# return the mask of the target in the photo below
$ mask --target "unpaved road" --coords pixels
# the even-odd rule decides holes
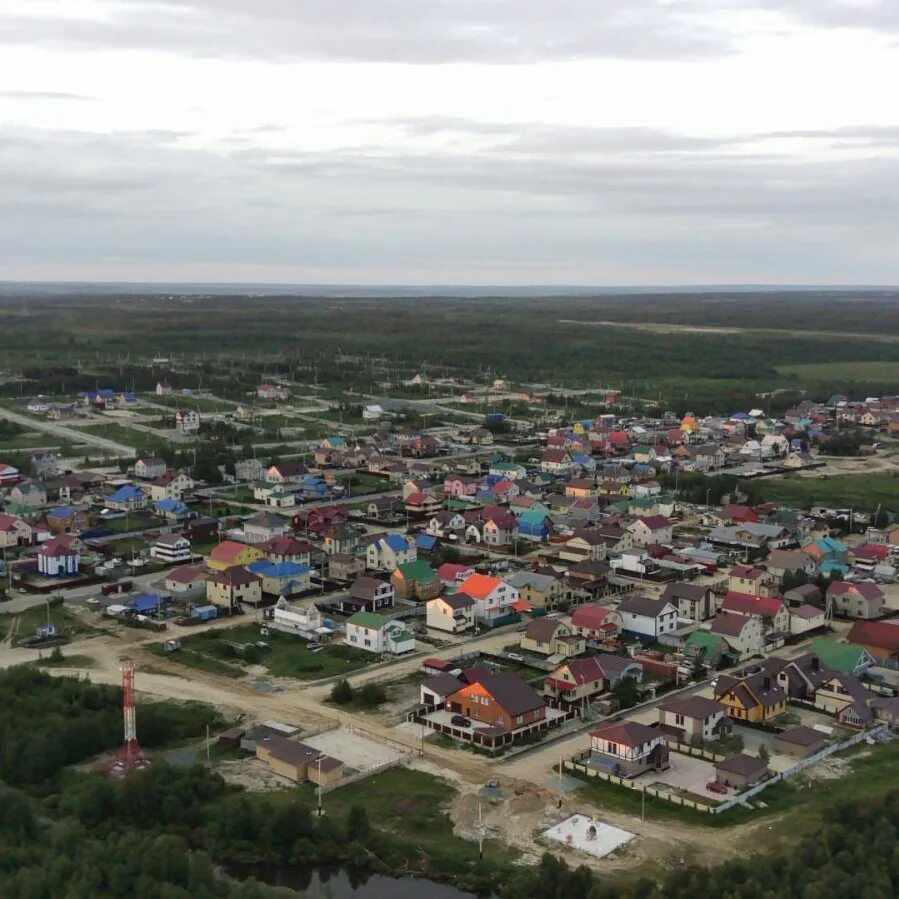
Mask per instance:
[[[91,434],[89,430],[76,430],[44,420],[36,419],[16,412],[4,407],[0,407],[0,416],[14,422],[24,426],[33,431],[41,431],[62,438],[66,441],[72,443],[88,444],[115,454],[130,458],[136,455],[134,448],[108,439]]]

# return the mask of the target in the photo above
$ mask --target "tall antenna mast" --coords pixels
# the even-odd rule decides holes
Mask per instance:
[[[143,753],[136,736],[136,717],[134,693],[134,665],[130,661],[121,666],[122,676],[124,740],[118,752],[110,771],[113,776],[123,777],[134,770],[141,770],[149,766],[150,762]]]

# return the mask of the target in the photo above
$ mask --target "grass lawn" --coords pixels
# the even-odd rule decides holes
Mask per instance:
[[[764,501],[776,501],[799,507],[818,505],[853,508],[860,510],[874,510],[880,504],[884,510],[899,510],[899,477],[882,473],[827,476],[823,478],[809,477],[763,478],[754,483]]]
[[[233,403],[228,401],[173,394],[160,396],[154,395],[148,398],[148,402],[174,410],[181,409],[192,409],[201,413],[224,412],[233,412],[235,407]]]
[[[106,632],[88,624],[80,617],[62,606],[50,606],[50,623],[55,625],[60,633],[68,637],[83,636],[89,636]],[[46,624],[47,620],[47,605],[43,603],[13,616],[18,622],[17,639],[34,635],[38,626]]]
[[[432,775],[400,767],[392,769],[326,794],[322,800],[326,814],[344,817],[353,806],[364,808],[373,827],[392,834],[404,842],[408,840],[420,852],[428,857],[439,856],[445,865],[457,864],[459,874],[477,861],[478,844],[455,836],[447,810],[457,794],[454,788],[444,781]],[[508,863],[514,860],[514,850],[495,841],[484,841],[484,859],[498,863]],[[309,784],[301,784],[287,795],[293,797],[298,794],[311,809],[317,806],[316,788]]]
[[[376,660],[373,656],[347,648],[343,645],[328,645],[316,653],[309,651],[302,639],[274,631],[265,636],[260,635],[260,623],[247,623],[223,630],[212,630],[186,637],[181,641],[182,651],[168,655],[163,652],[161,643],[150,645],[151,651],[172,661],[231,677],[239,677],[245,675],[244,661],[236,645],[264,642],[268,646],[253,656],[253,662],[264,665],[272,676],[311,680],[352,673]]]
[[[105,438],[141,450],[151,450],[168,447],[169,443],[166,439],[146,432],[132,429],[117,423],[105,423],[99,424],[83,424],[71,425],[70,427],[83,433]]]
[[[184,646],[185,640],[182,640],[182,649],[174,653],[165,653],[162,642],[146,644],[147,650],[171,663],[175,666],[184,666],[205,671],[212,674],[233,678],[239,678],[247,674],[239,665],[227,663],[207,654]],[[176,674],[159,668],[155,673]]]
[[[59,438],[40,432],[32,432],[28,432],[11,435],[3,435],[0,439],[0,449],[5,450],[17,450],[27,448],[44,448],[42,449],[56,448],[60,445]]]
[[[823,780],[800,776],[772,786],[757,797],[766,804],[767,808],[754,810],[738,808],[716,815],[676,806],[650,796],[646,796],[646,816],[659,821],[682,822],[716,829],[727,828],[768,818],[773,819],[767,828],[757,831],[754,837],[754,850],[763,851],[780,846],[784,838],[792,839],[822,823],[824,813],[841,801],[862,802],[867,798],[881,795],[885,784],[898,782],[899,777],[899,742],[871,747],[863,745],[837,757],[851,764],[851,770],[840,778]],[[617,787],[606,782],[591,778],[582,778],[587,785],[577,793],[603,807],[635,815],[640,815],[641,797],[639,792]]]
[[[167,524],[166,520],[160,517],[154,516],[147,516],[147,517],[132,514],[117,518],[101,519],[98,523],[96,527],[116,532],[127,532],[144,530],[161,527]]]

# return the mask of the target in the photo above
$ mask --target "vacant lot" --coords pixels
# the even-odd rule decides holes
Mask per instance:
[[[376,657],[349,649],[342,644],[328,645],[315,653],[307,649],[304,640],[274,631],[262,636],[259,623],[249,623],[221,630],[212,630],[186,637],[181,640],[182,650],[169,656],[175,662],[230,677],[241,677],[247,673],[246,665],[263,665],[271,676],[313,680],[351,673],[373,662]],[[162,643],[149,646],[155,654],[164,655]]]
[[[875,473],[869,474],[797,478],[764,478],[755,483],[763,501],[775,501],[803,508],[819,505],[873,511],[879,506],[886,511],[899,510],[899,477],[890,474]]]
[[[354,730],[339,728],[307,738],[303,738],[302,742],[324,753],[340,760],[348,767],[360,771],[366,770],[401,759],[408,753],[388,744],[368,737]]]

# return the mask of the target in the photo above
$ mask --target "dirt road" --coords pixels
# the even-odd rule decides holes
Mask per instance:
[[[131,458],[136,454],[134,448],[108,439],[91,434],[89,430],[83,430],[72,429],[46,421],[24,415],[6,408],[0,408],[0,416],[24,426],[30,430],[48,433],[61,438],[70,443],[87,444],[102,449],[120,456]]]

